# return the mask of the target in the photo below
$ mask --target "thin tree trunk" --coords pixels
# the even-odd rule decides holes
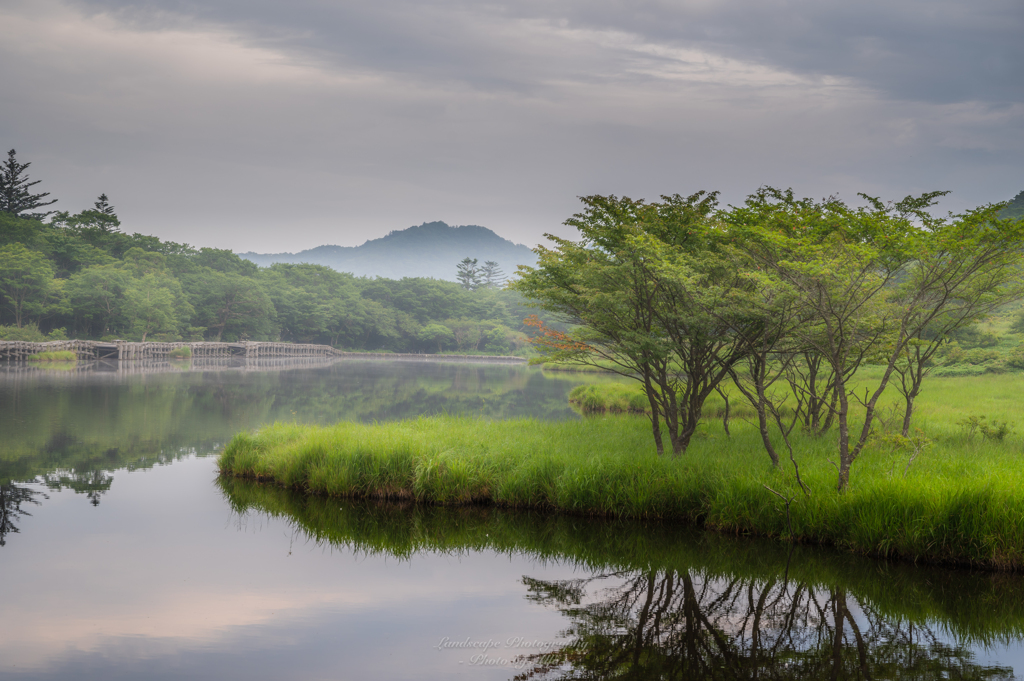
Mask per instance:
[[[837,377],[836,387],[839,392],[838,396],[839,406],[837,415],[839,431],[839,472],[837,486],[837,490],[841,493],[845,491],[848,485],[850,467],[852,463],[852,459],[850,455],[848,418],[849,414],[849,403],[845,387],[845,382],[841,377]]]
[[[773,466],[778,467],[779,463],[779,457],[770,439],[769,424],[765,407],[765,400],[762,382],[755,377],[756,389],[756,395],[752,393],[741,383],[738,375],[734,372],[730,372],[737,389],[745,396],[750,404],[754,407],[758,417],[759,432],[764,446],[772,462]]]
[[[731,437],[729,429],[730,403],[728,395],[717,386],[715,389],[719,395],[724,399],[725,409],[723,416],[723,428],[727,437]]]
[[[650,373],[644,372],[644,385],[651,409],[652,432],[655,442],[658,456],[664,455],[664,447],[661,433],[659,413],[660,413],[660,406],[656,396],[655,391],[650,378]]]
[[[909,433],[914,407],[914,402],[917,392],[916,388],[905,396],[905,412],[903,420],[901,433],[903,437],[909,437]]]

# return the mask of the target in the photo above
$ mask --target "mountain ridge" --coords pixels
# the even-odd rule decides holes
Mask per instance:
[[[527,247],[504,238],[487,228],[477,225],[452,226],[442,221],[434,221],[400,230],[393,230],[383,237],[368,240],[359,246],[322,245],[294,253],[261,254],[252,252],[237,253],[242,258],[247,259],[262,267],[267,267],[275,263],[306,263],[322,265],[358,276],[383,277],[393,279],[408,277],[426,277],[455,281],[458,263],[466,257],[477,259],[481,265],[486,261],[496,261],[507,275],[514,273],[518,264],[533,265],[537,256]]]

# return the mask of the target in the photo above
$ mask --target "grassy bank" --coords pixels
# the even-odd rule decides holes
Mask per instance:
[[[653,450],[648,421],[642,417],[619,416],[560,423],[523,420],[489,422],[474,419],[430,418],[375,425],[344,423],[329,427],[278,424],[234,437],[219,460],[224,474],[263,480],[318,495],[405,499],[441,504],[490,503],[513,508],[543,508],[577,514],[679,520],[727,532],[791,538],[799,542],[829,544],[858,553],[1004,570],[1024,569],[1024,480],[1019,443],[1012,439],[994,441],[960,430],[938,440],[909,464],[911,454],[877,443],[856,461],[848,493],[835,493],[835,470],[826,460],[834,455],[832,438],[797,437],[795,445],[803,476],[813,491],[808,497],[799,492],[789,468],[772,469],[753,426],[735,423],[727,439],[718,424],[711,422],[682,458],[658,457]],[[785,508],[765,485],[793,499],[788,523]]]
[[[76,353],[72,351],[48,351],[29,355],[27,358],[28,361],[41,362],[62,362],[75,361],[77,357]]]
[[[612,367],[610,363],[602,363],[599,365],[589,365],[559,362],[544,362],[540,364],[544,372],[565,373],[612,373]]]

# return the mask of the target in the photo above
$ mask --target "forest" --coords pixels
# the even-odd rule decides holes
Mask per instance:
[[[528,342],[521,322],[530,311],[519,294],[501,288],[499,279],[472,263],[451,262],[452,275],[462,274],[461,283],[425,278],[391,279],[358,277],[320,265],[278,263],[263,269],[228,250],[201,248],[125,231],[105,194],[91,208],[80,212],[30,212],[53,202],[44,194],[32,194],[24,163],[19,163],[12,150],[2,170],[0,210],[0,340],[115,339],[146,341],[195,341],[280,340],[288,342],[326,344],[350,350],[423,353],[445,352],[503,354],[523,352]]]

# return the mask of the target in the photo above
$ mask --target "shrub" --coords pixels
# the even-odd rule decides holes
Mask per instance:
[[[980,365],[990,361],[997,360],[1000,358],[1000,354],[997,350],[977,348],[966,352],[963,359],[964,363],[975,365]]]
[[[48,339],[40,332],[36,324],[28,324],[22,327],[10,326],[0,326],[0,340],[31,342],[42,342]]]
[[[986,373],[985,366],[980,366],[968,364],[952,364],[952,365],[937,367],[933,372],[934,376],[956,377],[969,376],[977,376]]]
[[[1011,367],[1020,369],[1024,369],[1024,343],[1019,344],[1007,354],[1006,360],[1006,364]]]
[[[946,366],[960,364],[963,360],[966,353],[961,347],[958,341],[954,340],[944,345],[937,353],[937,359],[941,360],[941,363]]]
[[[192,357],[192,352],[189,346],[182,346],[172,350],[168,353],[168,357],[172,359],[188,359]]]
[[[1005,421],[1001,422],[997,420],[988,421],[986,415],[974,416],[972,415],[958,421],[957,424],[963,428],[968,439],[972,439],[976,433],[980,432],[985,439],[1000,442],[1004,440],[1006,436],[1014,433],[1014,424]]]

